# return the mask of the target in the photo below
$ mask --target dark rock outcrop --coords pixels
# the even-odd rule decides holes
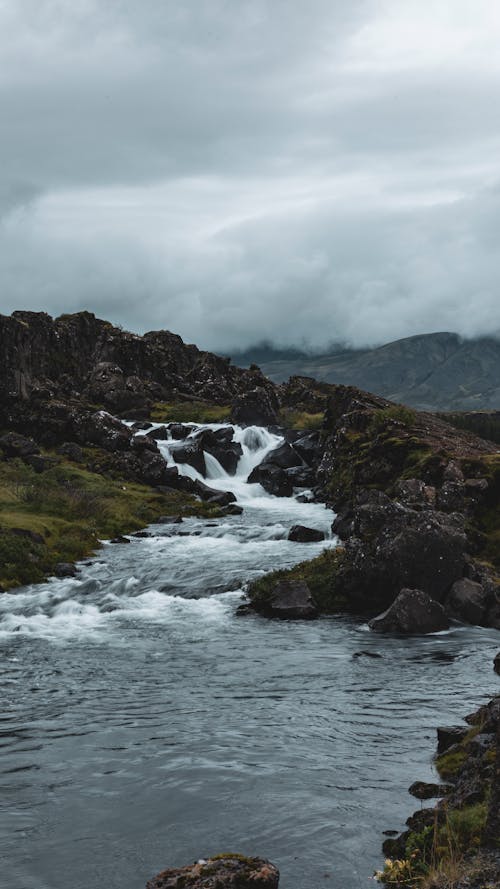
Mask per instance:
[[[146,883],[146,889],[201,889],[250,889],[277,889],[279,882],[279,872],[275,865],[265,859],[257,858],[249,858],[240,854],[227,853],[206,859],[202,859],[192,865],[179,868],[168,868]]]
[[[449,623],[443,607],[420,590],[403,589],[389,608],[382,614],[373,619],[369,623],[370,628],[376,632],[391,632],[407,634],[426,634],[448,629]]]
[[[265,390],[260,387],[238,395],[234,401],[231,414],[232,421],[242,426],[256,425],[261,426],[273,426],[278,424],[279,399],[275,391],[268,387]]]
[[[288,541],[299,542],[318,542],[324,540],[325,538],[324,532],[317,529],[313,529],[302,525],[294,525],[290,530],[288,536]]]
[[[276,466],[269,464],[265,466],[261,464],[253,469],[247,480],[249,484],[258,483],[269,493],[281,497],[290,497],[293,493],[293,483],[285,471]]]
[[[229,427],[214,431],[209,429],[203,430],[195,435],[193,439],[203,450],[216,458],[225,471],[229,474],[234,475],[238,465],[239,460],[243,453],[241,444],[232,440],[234,432],[233,427]]]

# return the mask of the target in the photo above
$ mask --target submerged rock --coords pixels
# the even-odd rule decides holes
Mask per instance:
[[[279,870],[270,862],[264,859],[229,853],[206,859],[202,859],[191,865],[179,868],[168,868],[146,883],[146,889],[205,889],[272,889],[277,889],[279,882]]]
[[[317,529],[313,529],[302,525],[294,525],[289,532],[287,540],[295,542],[319,542],[325,539],[325,535],[323,531]]]
[[[76,567],[73,563],[65,562],[61,562],[56,564],[54,571],[54,575],[60,578],[70,577],[74,577],[77,573]]]
[[[449,621],[442,605],[434,600],[424,592],[420,590],[403,589],[392,604],[387,610],[370,621],[368,626],[376,632],[391,632],[407,634],[426,634],[446,630],[449,626]]]

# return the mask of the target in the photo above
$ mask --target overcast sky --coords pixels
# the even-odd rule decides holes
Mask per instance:
[[[453,330],[465,335],[500,332],[500,5],[498,0],[0,0],[0,311],[28,308],[57,314],[85,308],[135,331],[167,327],[203,347],[223,350],[271,339],[281,345],[306,343],[319,348],[335,340],[363,346],[427,331]]]

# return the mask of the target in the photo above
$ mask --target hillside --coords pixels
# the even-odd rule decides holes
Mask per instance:
[[[456,333],[443,332],[408,337],[376,348],[360,350],[335,350],[327,354],[312,356],[292,350],[282,351],[261,347],[232,357],[243,366],[256,361],[271,380],[281,382],[292,375],[310,376],[324,382],[356,386],[397,402],[402,402],[422,410],[488,410],[500,408],[500,341],[493,338],[462,340]]]

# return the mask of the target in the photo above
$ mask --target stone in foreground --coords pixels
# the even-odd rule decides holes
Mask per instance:
[[[260,889],[277,889],[279,882],[279,871],[272,863],[264,859],[247,857],[239,854],[232,854],[228,853],[204,860],[195,863],[181,868],[170,868],[163,871],[147,883],[146,889],[195,889]]]
[[[401,591],[392,604],[386,611],[369,621],[369,627],[376,632],[390,632],[406,634],[424,634],[442,631],[449,628],[449,621],[442,605],[434,600],[424,592],[420,590],[405,589]]]
[[[277,583],[273,590],[272,594],[264,612],[265,616],[281,619],[315,619],[318,615],[318,610],[309,588],[304,581],[287,581],[283,580]]]

